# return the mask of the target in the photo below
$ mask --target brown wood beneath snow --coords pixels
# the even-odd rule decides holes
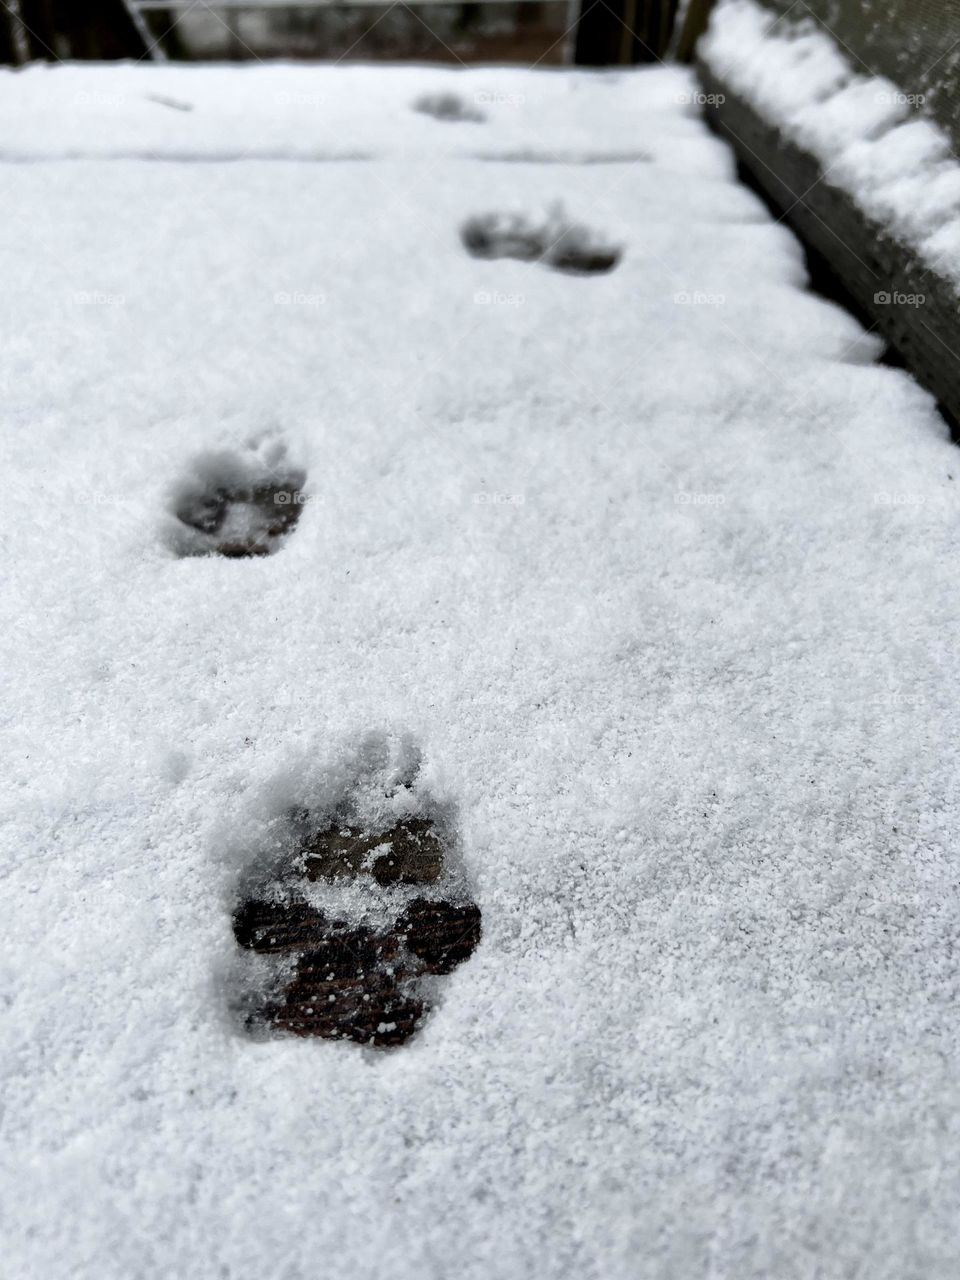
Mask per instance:
[[[307,879],[356,877],[368,870],[379,884],[426,883],[437,880],[443,871],[443,845],[430,820],[412,817],[377,835],[338,824],[302,842],[287,884],[277,883],[278,899],[250,897],[237,908],[232,921],[238,946],[262,955],[296,960],[293,975],[281,980],[279,993],[272,994],[248,1020],[248,1024],[298,1036],[349,1040],[378,1047],[399,1046],[412,1036],[429,1005],[423,980],[449,973],[471,956],[481,938],[481,913],[476,903],[419,897],[407,902],[390,926],[378,929],[331,918],[301,897]],[[386,844],[386,853],[374,854]],[[298,875],[301,889],[294,892]]]
[[[306,877],[310,880],[350,877],[368,871],[379,884],[422,884],[435,882],[443,870],[443,849],[431,822],[421,818],[408,818],[381,832],[371,832],[348,826],[334,826],[309,838],[304,844]]]

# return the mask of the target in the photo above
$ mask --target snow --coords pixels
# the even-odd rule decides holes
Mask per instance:
[[[80,156],[219,159],[290,158],[317,160],[439,156],[529,158],[555,162],[584,156],[638,159],[649,154],[674,168],[690,154],[703,164],[703,148],[693,126],[694,108],[679,101],[694,88],[681,68],[663,69],[655,90],[641,77],[609,72],[544,71],[537,75],[514,68],[429,69],[396,66],[387,77],[376,66],[263,63],[238,70],[228,65],[85,64],[35,64],[23,70],[0,70],[0,159],[72,158]],[[438,121],[422,110],[421,99],[441,100],[450,93],[460,99],[464,114],[486,118]]]
[[[809,151],[820,162],[826,182],[850,194],[866,213],[909,246],[960,292],[960,166],[943,129],[914,110],[923,96],[886,79],[856,73],[840,47],[825,31],[810,22],[785,21],[754,0],[720,0],[697,51],[710,69],[777,126],[786,138]]]
[[[735,180],[733,158],[688,109],[696,84],[675,69],[596,77],[558,73],[84,67],[0,77],[5,156],[5,200],[3,350],[4,753],[3,1114],[0,1177],[5,1274],[20,1280],[315,1280],[443,1280],[911,1277],[945,1280],[958,1272],[958,1126],[956,604],[958,458],[929,396],[847,314],[807,292],[799,246]],[[422,753],[423,792],[457,819],[462,873],[483,912],[484,937],[414,1041],[390,1054],[321,1041],[249,1040],[230,1017],[238,960],[229,913],[290,804],[326,804],[370,753]],[[305,477],[301,518],[274,555],[246,560],[178,554],[170,508],[209,458],[226,455],[244,476],[269,467]],[[541,219],[560,201],[571,219],[624,249],[616,270],[582,278],[539,263],[471,258],[458,234],[466,219],[491,211]],[[479,83],[530,105],[460,125],[408,109],[416,97]],[[130,93],[130,117],[82,130],[67,106],[79,83]],[[575,165],[470,159],[557,144],[589,154],[636,148],[650,161]],[[307,75],[331,111],[276,113],[255,83],[301,86]],[[142,90],[192,99],[194,113],[157,108],[149,163],[141,145]],[[288,158],[335,149],[378,158],[306,163]],[[278,156],[217,162],[246,140]]]

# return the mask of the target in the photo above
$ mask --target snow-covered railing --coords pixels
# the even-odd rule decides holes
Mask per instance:
[[[875,74],[823,25],[791,20],[756,0],[719,0],[698,51],[704,104],[720,131],[726,134],[747,169],[875,325],[960,424],[960,358],[956,353],[956,315],[960,300],[960,168],[950,137],[909,84]]]

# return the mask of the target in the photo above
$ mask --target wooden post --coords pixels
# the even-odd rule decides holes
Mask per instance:
[[[675,51],[675,57],[677,61],[689,63],[693,58],[697,42],[706,29],[715,0],[690,0],[686,15]]]
[[[10,23],[15,35],[17,26],[21,25],[24,46],[18,60],[55,60],[59,58],[97,59],[141,58],[149,51],[143,35],[123,0],[88,0],[81,6],[66,0],[18,0],[11,6],[8,0],[7,7],[11,11]]]
[[[0,15],[0,63],[20,65],[30,60],[30,51],[29,38],[22,21],[19,0],[8,0]]]
[[[666,55],[677,11],[677,0],[581,0],[580,17],[577,26],[574,61],[578,64],[591,66],[628,65],[661,61]]]
[[[177,61],[188,60],[189,56],[187,48],[178,29],[178,20],[183,11],[172,8],[155,8],[140,17],[146,26],[151,47],[159,61],[169,59]]]

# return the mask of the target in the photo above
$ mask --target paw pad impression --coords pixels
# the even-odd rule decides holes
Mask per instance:
[[[543,223],[535,223],[521,214],[490,213],[468,219],[461,228],[461,239],[468,252],[474,257],[491,259],[508,257],[526,261],[541,262],[555,269],[574,274],[593,274],[609,272],[617,265],[623,250],[585,226],[571,222],[565,215],[561,206],[556,206]]]
[[[437,980],[470,958],[481,937],[481,911],[469,895],[457,858],[450,816],[432,808],[413,782],[390,788],[364,787],[364,797],[347,796],[332,815],[320,817],[302,809],[290,817],[289,841],[280,859],[255,883],[233,914],[233,932],[239,947],[258,956],[260,986],[245,1001],[247,1029],[262,1035],[274,1033],[352,1041],[378,1047],[400,1046],[412,1036],[437,997]]]
[[[203,455],[195,460],[191,473],[182,481],[175,493],[171,509],[175,519],[174,548],[182,556],[216,554],[231,558],[266,556],[278,550],[299,519],[302,509],[305,472],[285,464],[282,453],[271,462],[261,459],[257,454],[246,455],[224,451]]]
[[[422,95],[413,102],[412,109],[419,113],[428,115],[439,121],[479,123],[486,119],[485,114],[475,106],[467,102],[458,94],[451,92],[436,92]]]

